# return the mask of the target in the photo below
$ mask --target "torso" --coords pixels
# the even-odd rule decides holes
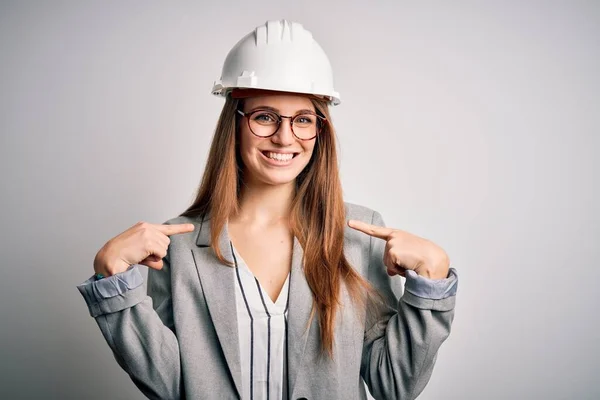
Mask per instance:
[[[243,223],[239,223],[231,219],[228,223],[228,231],[233,244],[245,261],[248,267],[258,280],[273,302],[276,301],[290,271],[291,265],[293,245],[293,237],[287,225],[283,223],[267,227],[253,227]]]

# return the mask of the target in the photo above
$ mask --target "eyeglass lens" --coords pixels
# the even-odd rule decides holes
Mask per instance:
[[[275,112],[264,110],[258,110],[248,115],[249,126],[252,132],[258,136],[269,136],[275,133],[278,129],[280,123],[287,123]],[[295,135],[302,139],[308,139],[314,137],[318,132],[320,124],[316,115],[309,113],[297,114],[292,119],[292,130]]]

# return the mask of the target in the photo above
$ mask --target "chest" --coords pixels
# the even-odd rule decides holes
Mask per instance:
[[[190,398],[206,398],[214,394],[214,388],[218,387],[222,398],[239,398],[239,393],[243,393],[244,382],[250,382],[250,370],[240,357],[251,357],[250,345],[241,343],[237,332],[249,331],[235,317],[238,310],[247,311],[247,304],[234,301],[237,292],[235,268],[228,268],[218,261],[209,245],[210,230],[201,231],[202,238],[190,243],[174,240],[169,250],[172,264],[173,308],[174,324],[179,337],[186,390]],[[276,260],[275,254],[283,255],[280,259],[289,264],[271,263],[274,271],[283,271],[281,280],[285,283],[286,273],[290,272],[288,292],[282,284],[281,293],[289,293],[283,300],[288,300],[285,342],[287,380],[279,368],[278,341],[275,337],[276,317],[271,312],[271,376],[282,374],[282,385],[289,383],[290,398],[340,398],[351,399],[366,398],[357,394],[356,389],[360,374],[360,363],[363,346],[364,324],[351,307],[342,307],[335,328],[335,359],[324,363],[320,357],[320,339],[317,319],[308,324],[312,305],[312,294],[304,275],[302,266],[304,257],[303,248],[290,236],[288,252],[284,251],[288,232],[278,235],[266,230],[247,235],[241,234],[229,225],[229,237],[222,235],[220,241],[222,253],[229,254],[229,238],[237,250],[245,253],[249,266],[266,265],[265,260]],[[346,254],[351,264],[359,267],[367,262],[369,243],[350,239],[346,244]],[[255,319],[255,354],[268,354],[268,319],[266,327],[266,336],[258,330],[258,313]],[[268,369],[264,364],[255,364],[253,375]],[[343,290],[341,302],[347,305],[352,304]],[[263,339],[262,346],[256,340],[259,335],[267,338],[266,347]],[[258,293],[257,287],[250,281],[247,288]],[[259,310],[263,299],[258,299],[258,306],[251,308]],[[270,392],[276,385],[270,381]],[[255,393],[262,389],[255,386]],[[269,305],[267,297],[263,300]]]
[[[293,238],[289,230],[282,227],[276,227],[265,229],[251,229],[233,225],[229,227],[232,243],[240,254],[248,268],[258,280],[273,302],[276,301],[290,271],[292,258]]]

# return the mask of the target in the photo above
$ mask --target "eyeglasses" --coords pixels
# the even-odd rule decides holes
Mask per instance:
[[[283,118],[289,118],[291,130],[295,137],[301,140],[309,140],[315,138],[321,130],[323,124],[327,119],[311,111],[304,111],[293,116],[283,116],[272,110],[258,109],[245,113],[240,110],[235,110],[241,115],[247,118],[249,130],[255,135],[262,138],[266,138],[272,136],[279,130]]]

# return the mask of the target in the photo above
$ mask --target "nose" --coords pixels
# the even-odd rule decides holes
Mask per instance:
[[[288,146],[293,144],[296,139],[293,133],[291,123],[291,118],[282,117],[282,119],[279,128],[275,134],[271,138],[272,142],[276,143],[282,146]]]

